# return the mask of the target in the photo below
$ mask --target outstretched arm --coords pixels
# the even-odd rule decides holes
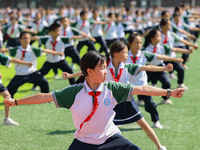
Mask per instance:
[[[26,62],[18,59],[12,58],[11,57],[10,62],[18,64],[26,65],[26,66],[30,67],[34,64],[30,62]]]
[[[79,71],[79,72],[71,74],[66,72],[62,72],[64,73],[62,75],[63,79],[67,79],[71,78],[80,77],[82,75],[82,71]]]
[[[10,49],[2,48],[1,47],[0,52],[8,52],[9,50]]]
[[[27,97],[16,100],[9,97],[6,97],[6,99],[4,99],[4,102],[8,107],[13,106],[19,105],[30,104],[38,104],[50,102],[54,101],[53,98],[52,93],[39,93],[41,94],[36,94],[32,96]]]
[[[180,42],[188,46],[195,47],[193,48],[198,49],[198,45],[193,44],[190,42],[184,39],[181,39]]]
[[[173,66],[170,62],[166,67],[158,66],[150,65],[142,66],[140,69],[140,71],[146,71],[155,72],[168,71],[172,71],[173,70]]]
[[[171,95],[166,94],[168,93],[168,90],[159,88],[146,85],[147,86],[134,86],[134,88],[132,94],[135,95],[142,95],[157,96],[171,96],[176,98],[180,98],[182,97],[184,93],[184,89],[178,88],[180,89],[177,89],[171,90]]]
[[[57,52],[52,50],[46,49],[42,49],[43,52],[50,54],[63,56],[65,54],[61,52]]]
[[[170,57],[166,55],[162,55],[158,54],[156,59],[167,61],[179,62],[183,62],[183,59],[181,58],[176,58]]]
[[[172,52],[180,53],[184,54],[188,54],[192,53],[194,49],[192,48],[188,49],[190,50],[179,48],[177,48],[173,47],[172,50]]]
[[[165,147],[161,145],[155,132],[154,131],[149,125],[144,118],[142,118],[136,122],[145,132],[147,135],[157,147],[158,150],[162,149],[165,150],[166,148]]]

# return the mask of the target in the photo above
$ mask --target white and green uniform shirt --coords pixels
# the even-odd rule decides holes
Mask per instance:
[[[132,59],[131,58],[131,57],[135,58],[136,57],[138,57],[137,62],[136,60],[135,64],[144,65],[146,65],[147,60],[149,62],[153,61],[157,58],[157,54],[155,54],[147,52],[143,52],[140,50],[139,50],[135,57],[133,55],[130,50],[128,53],[128,55],[129,55],[127,60],[126,63],[132,63],[130,64],[134,63]],[[129,82],[132,84],[137,86],[148,85],[147,78],[147,76],[146,71],[140,71],[138,75],[137,73],[137,76],[131,76]]]
[[[19,38],[20,34],[23,30],[25,27],[25,26],[17,24],[13,25],[15,26],[11,25],[7,25],[1,29],[3,29],[3,31],[5,31],[10,38]]]
[[[40,36],[39,39],[40,37],[40,42],[45,45],[46,49],[55,50],[57,52],[64,52],[66,47],[66,44],[68,44],[70,39],[67,37],[62,37],[58,36],[55,43],[53,43],[53,41],[52,36]],[[50,54],[47,54],[46,61],[51,63],[55,63],[65,59],[65,58],[64,54],[63,56]]]
[[[133,23],[134,22],[133,17],[130,15],[128,15],[125,17],[124,18],[125,21],[123,22],[125,25],[125,31],[131,30],[135,30],[135,26],[134,28]]]
[[[100,24],[95,24],[95,21],[101,21],[100,16],[99,18],[98,16],[96,20],[92,19],[90,22],[91,24],[90,28],[91,27],[90,29],[92,37],[94,37],[103,36],[102,25]]]
[[[119,79],[118,82],[120,83],[129,84],[129,80],[131,76],[135,76],[136,77],[138,75],[139,71],[142,66],[143,65],[135,64],[126,64],[122,62],[120,64],[118,69],[115,69],[115,68],[112,63],[112,60],[111,60],[108,65],[107,69],[108,73],[107,76],[106,81],[115,81],[113,75],[117,78],[119,75]],[[114,74],[112,74],[111,70],[112,70]],[[120,71],[121,70],[123,71]]]
[[[46,35],[47,33],[48,23],[47,22],[43,20],[41,20],[34,22],[30,22],[30,25],[34,31],[38,31],[38,35]]]
[[[10,56],[11,56],[17,59],[22,60],[26,62],[31,62],[34,64],[30,67],[26,66],[27,65],[15,64],[15,67],[16,75],[28,75],[36,71],[37,69],[37,57],[39,57],[41,55],[42,51],[42,49],[40,48],[31,47],[29,44],[26,49],[23,49],[22,46],[15,47],[13,48],[9,48],[9,50]],[[24,55],[24,58],[23,56],[23,52],[21,51],[26,51]]]
[[[10,61],[10,57],[5,55],[1,53],[0,54],[0,65],[7,66],[9,65]]]
[[[171,48],[168,46],[158,43],[155,47],[157,47],[157,49],[155,53],[157,54],[166,55],[170,55],[171,51]],[[156,65],[156,66],[160,65],[165,61],[161,60],[156,59],[156,60],[149,62],[147,63],[151,65]],[[145,48],[143,50],[148,52],[153,53],[154,49],[154,46],[151,44],[150,44]]]
[[[117,33],[117,27],[115,22],[113,21],[110,22],[104,26],[105,38],[107,40],[112,40],[118,38]]]
[[[72,39],[70,39],[73,35],[74,37],[74,34],[70,26],[68,26],[64,29],[63,25],[62,27],[61,25],[61,34],[64,38],[65,37],[69,38],[69,42],[68,44],[67,42],[66,47],[74,46],[74,40]]]
[[[63,107],[71,110],[74,125],[76,129],[74,136],[77,139],[82,142],[97,145],[104,143],[106,140],[115,134],[121,132],[118,128],[113,122],[114,116],[115,118],[115,113],[113,109],[118,103],[122,102],[131,101],[133,88],[133,85],[129,84],[122,84],[114,82],[107,83],[101,83],[96,91],[100,91],[102,93],[98,97],[98,102],[99,104],[97,110],[89,121],[84,123],[80,131],[79,131],[81,123],[91,114],[93,107],[93,98],[87,93],[93,91],[89,87],[85,81],[84,83],[72,85],[61,90],[54,91],[52,94],[55,102],[56,107]]]

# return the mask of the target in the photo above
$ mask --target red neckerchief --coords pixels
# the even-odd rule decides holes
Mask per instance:
[[[86,21],[83,21],[82,25],[80,29],[81,30],[84,28]]]
[[[21,50],[22,54],[20,61],[21,59],[22,61],[25,56],[26,50]]]
[[[96,111],[98,106],[98,96],[102,93],[98,91],[96,91],[96,95],[92,90],[92,92],[88,92],[89,95],[94,97],[95,101],[94,99],[93,108],[91,114],[81,123],[80,128],[78,132],[80,131],[84,123],[89,121],[92,117]]]
[[[134,59],[131,55],[131,58],[134,64],[136,63],[136,62],[139,58],[137,55]]]
[[[55,51],[55,47],[58,42],[57,40],[54,44],[52,40],[51,43],[51,44],[53,48],[53,51]],[[55,57],[55,55],[52,56]]]
[[[157,49],[157,47],[155,45],[153,52],[154,53],[156,53]]]
[[[116,79],[113,69],[114,68],[109,68],[112,75],[116,83],[117,82],[118,82],[122,74],[123,68],[120,68],[119,74],[118,75]]]

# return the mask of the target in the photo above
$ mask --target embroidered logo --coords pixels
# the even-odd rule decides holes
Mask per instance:
[[[104,102],[104,104],[108,106],[109,104],[110,106],[110,99],[105,99]]]

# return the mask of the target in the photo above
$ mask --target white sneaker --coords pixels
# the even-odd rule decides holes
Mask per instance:
[[[163,128],[159,121],[155,122],[154,122],[153,126],[154,128],[163,129]]]
[[[173,103],[170,99],[164,100],[163,98],[160,104],[165,104],[172,105]]]
[[[178,84],[177,88],[183,88],[184,90],[188,90],[188,87],[183,84]]]
[[[58,79],[59,78],[57,74],[54,76],[54,79]]]
[[[144,105],[144,101],[143,100],[139,100],[135,103],[137,103],[137,105]]]
[[[3,122],[3,125],[11,125],[18,126],[20,124],[14,121],[10,118],[5,118]]]
[[[169,78],[173,79],[177,79],[177,77],[172,73],[170,73],[169,76]]]
[[[31,90],[35,91],[38,90],[39,90],[37,86],[33,86]]]

